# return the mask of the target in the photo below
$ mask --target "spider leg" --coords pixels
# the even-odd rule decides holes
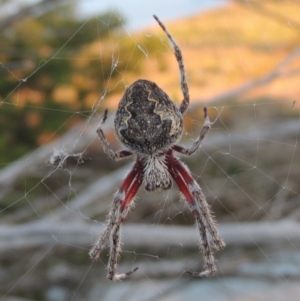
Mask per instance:
[[[132,274],[136,271],[138,270],[138,266],[125,273],[120,274],[116,272],[117,270],[117,266],[119,255],[121,250],[121,246],[120,231],[121,221],[119,221],[113,230],[112,237],[112,244],[110,256],[108,264],[108,273],[107,277],[109,280],[116,281],[123,279]]]
[[[117,217],[119,213],[121,206],[122,201],[124,200],[127,192],[130,186],[134,180],[140,169],[140,163],[136,161],[136,163],[126,177],[123,182],[121,186],[115,195],[114,198],[109,215],[109,220],[106,228],[104,232],[96,242],[92,248],[89,254],[92,259],[98,259],[102,250],[106,247],[112,232],[112,230],[116,223]]]
[[[202,191],[200,187],[190,174],[189,170],[184,166],[185,165],[174,157],[174,167],[178,172],[181,176],[185,182],[189,190],[192,194],[199,207],[200,212],[203,217],[203,220],[208,231],[212,238],[214,245],[215,249],[219,250],[224,248],[225,244],[219,233],[217,229],[216,224],[211,214],[209,206],[207,203],[206,198]]]
[[[108,279],[115,281],[123,279],[132,274],[138,269],[138,266],[126,273],[120,274],[117,273],[117,267],[119,255],[121,250],[120,229],[121,224],[126,217],[130,209],[130,205],[133,201],[136,194],[139,188],[143,181],[144,174],[143,169],[140,169],[139,172],[134,180],[121,204],[119,213],[117,217],[116,224],[112,232],[112,242],[110,255],[108,265]]]
[[[211,124],[208,116],[207,109],[208,108],[204,107],[204,124],[199,136],[198,137],[190,148],[186,148],[180,145],[175,145],[171,148],[174,150],[185,155],[189,156],[192,154],[200,147],[201,143],[202,142],[209,131],[211,127]]]
[[[169,161],[168,167],[171,175],[177,184],[193,215],[194,215],[199,231],[201,239],[200,247],[203,253],[204,257],[204,265],[206,269],[199,273],[193,272],[192,275],[201,277],[206,276],[212,276],[216,271],[214,256],[208,239],[207,233],[206,224],[193,195],[193,194],[176,168],[172,166],[171,161]]]
[[[180,161],[174,158],[174,163],[176,168],[187,184],[195,199],[198,203],[201,211],[204,217],[206,224],[208,230],[214,242],[214,247],[218,250],[224,248],[225,244],[219,234],[214,221],[212,217],[205,197],[201,189],[197,183],[190,174],[189,169],[183,165]],[[185,148],[179,145],[175,145],[171,148],[176,151],[189,156],[197,150],[210,129],[210,121],[207,113],[207,109],[208,108],[204,107],[204,125],[202,129],[198,138],[190,148]]]
[[[185,70],[184,63],[181,51],[179,47],[169,32],[166,28],[164,24],[160,21],[156,15],[153,15],[153,16],[163,30],[167,36],[174,50],[174,53],[179,67],[181,83],[181,88],[184,98],[179,108],[179,110],[182,114],[183,115],[186,111],[189,105],[189,98],[190,100],[189,94],[189,90],[187,82]]]
[[[90,257],[94,260],[98,259],[102,250],[107,246],[110,237],[113,229],[116,223],[117,215],[117,213],[120,209],[120,204],[121,200],[118,197],[119,193],[120,195],[120,190],[119,190],[113,201],[110,212],[109,217],[109,221],[105,230],[103,234],[101,235],[92,248],[89,253]]]
[[[113,201],[109,216],[109,222],[104,232],[92,248],[89,254],[92,259],[95,259],[99,258],[101,252],[107,245],[110,239],[111,240],[109,261],[108,264],[108,279],[115,281],[118,280],[123,279],[135,272],[138,268],[135,268],[126,273],[122,274],[117,274],[117,266],[119,255],[121,250],[120,229],[121,224],[125,219],[136,194],[143,180],[143,164],[138,160],[124,180],[122,185],[116,194]]]
[[[106,138],[102,129],[102,126],[105,122],[107,118],[108,111],[109,110],[105,109],[103,117],[99,127],[98,126],[97,133],[102,143],[105,153],[112,159],[116,160],[124,158],[132,155],[132,152],[128,151],[129,150],[124,150],[116,152],[111,148]]]

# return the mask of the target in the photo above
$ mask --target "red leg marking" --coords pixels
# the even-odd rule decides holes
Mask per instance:
[[[194,204],[194,199],[192,194],[183,179],[177,171],[178,170],[173,170],[170,172],[172,176],[177,184],[180,190],[183,194],[186,199],[189,203],[193,202]]]
[[[126,208],[127,208],[135,196],[139,188],[142,183],[143,177],[143,171],[141,170],[139,170],[139,172],[136,178],[134,179],[132,184],[126,194],[125,198],[122,203],[121,206],[121,212]]]
[[[143,161],[137,160],[133,168],[124,181],[120,189],[121,192],[125,192],[125,196],[123,200],[121,202],[120,212],[123,213],[121,218],[122,223],[127,214],[130,203],[132,202],[137,192],[143,181],[144,173],[144,166],[142,162]]]
[[[129,188],[133,182],[136,176],[140,171],[142,167],[142,163],[139,161],[137,161],[134,165],[130,172],[129,173],[124,180],[120,188],[119,189],[120,192],[126,192]]]
[[[168,152],[166,157],[166,161],[168,169],[171,175],[177,184],[180,190],[184,196],[188,203],[194,203],[194,198],[186,183],[184,178],[182,176],[177,168],[177,166],[179,162],[178,161],[173,155],[172,150]]]
[[[194,180],[184,166],[180,161],[175,158],[174,159],[174,165],[175,167],[183,178],[186,183],[189,184],[193,183],[194,181]]]

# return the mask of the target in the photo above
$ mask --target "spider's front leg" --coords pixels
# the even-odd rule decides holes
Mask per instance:
[[[112,235],[113,228],[116,226],[117,222],[120,218],[120,211],[121,205],[125,198],[126,194],[138,172],[138,166],[134,166],[123,182],[122,186],[119,189],[115,195],[111,207],[108,220],[108,223],[104,232],[99,238],[94,245],[90,251],[90,257],[95,260],[99,258],[101,252],[107,245]]]
[[[132,169],[126,177],[122,185],[116,194],[110,211],[108,224],[104,232],[90,251],[90,255],[92,259],[97,259],[100,255],[101,251],[105,248],[110,239],[110,252],[108,266],[108,279],[115,281],[125,278],[135,272],[138,268],[135,268],[126,273],[122,274],[117,274],[117,265],[120,252],[120,228],[121,224],[125,219],[130,208],[130,206],[143,180],[143,166],[141,161],[137,160]]]
[[[191,274],[195,276],[212,276],[216,271],[214,255],[213,256],[212,247],[219,249],[225,245],[216,228],[216,226],[212,218],[204,196],[200,188],[190,175],[188,171],[178,159],[173,156],[172,150],[167,152],[166,161],[168,170],[178,186],[182,195],[187,203],[191,212],[194,216],[199,230],[201,240],[200,244],[204,257],[204,264],[207,269],[202,272],[192,272]],[[209,239],[209,234],[213,238],[213,243]],[[201,193],[202,199],[199,201],[199,193]]]
[[[199,229],[201,240],[200,247],[204,256],[204,265],[206,269],[199,273],[191,273],[192,275],[201,277],[206,276],[212,276],[216,272],[215,261],[214,257],[208,237],[208,233],[206,228],[206,224],[192,193],[177,170],[173,167],[169,168],[170,173],[174,179],[178,186],[184,198],[188,204],[190,210],[194,216]]]
[[[112,232],[112,243],[109,261],[108,266],[108,279],[115,281],[123,279],[132,274],[139,268],[137,267],[131,270],[126,273],[120,274],[117,273],[117,265],[120,252],[120,247],[121,243],[120,238],[120,225],[125,219],[130,209],[130,205],[133,201],[136,194],[139,188],[143,181],[144,174],[142,169],[140,169],[139,172],[134,180],[121,204],[119,214],[117,219],[116,224]]]
[[[187,167],[185,167],[183,163],[176,159],[175,158],[175,163],[176,169],[183,179],[189,190],[192,194],[196,203],[198,206],[198,210],[203,218],[203,222],[210,235],[212,239],[211,245],[217,250],[221,250],[225,247],[225,243],[220,235],[215,222],[211,213],[209,206],[203,193],[201,188],[193,178],[190,173]]]

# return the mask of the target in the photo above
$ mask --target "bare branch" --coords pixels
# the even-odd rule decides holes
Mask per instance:
[[[0,238],[1,252],[11,252],[14,250],[22,250],[52,245],[63,246],[67,245],[86,248],[88,250],[98,235],[103,232],[105,225],[84,223],[80,222],[64,223],[60,224],[51,222],[46,222],[42,223],[31,223],[14,226],[0,226]],[[220,231],[226,242],[227,246],[241,247],[261,245],[278,244],[300,245],[300,223],[291,220],[287,220],[274,223],[264,222],[254,222],[242,224],[228,224],[220,225]],[[156,225],[149,227],[149,225],[137,225],[123,224],[124,236],[124,241],[126,248],[130,248],[165,249],[171,246],[179,246],[184,245],[185,248],[197,248],[197,236],[195,227],[169,226]]]
[[[6,168],[1,169],[0,174],[0,198],[8,192],[10,188],[20,177],[24,176],[24,174],[29,175],[45,164],[52,154],[55,149],[60,149],[64,147],[71,148],[74,153],[78,150],[82,150],[86,149],[89,144],[91,144],[96,137],[96,131],[97,125],[95,121],[93,122],[89,119],[85,121],[78,124],[62,136],[57,140],[53,142],[40,147],[36,150],[26,155],[15,161]],[[106,124],[105,129],[112,126],[112,118]]]

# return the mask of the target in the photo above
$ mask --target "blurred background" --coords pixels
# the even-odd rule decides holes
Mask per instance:
[[[231,1],[153,1],[142,4],[132,0],[122,1],[0,0],[0,276],[0,301],[129,300],[249,300],[300,300],[300,188],[299,184],[300,156],[299,142],[300,134],[300,2],[295,0]],[[183,53],[191,95],[190,109],[185,117],[185,129],[181,143],[187,146],[196,138],[203,125],[203,105],[207,106],[214,126],[198,152],[189,158],[180,158],[189,166],[194,177],[201,186],[214,213],[227,246],[224,250],[216,253],[218,271],[215,277],[208,279],[191,278],[185,271],[202,269],[202,256],[198,248],[198,233],[188,207],[180,201],[177,186],[166,192],[148,193],[141,187],[134,208],[122,226],[123,249],[119,269],[121,273],[139,265],[139,270],[128,279],[116,284],[106,280],[107,249],[95,263],[88,256],[89,248],[103,230],[114,194],[133,163],[131,159],[114,162],[104,154],[96,133],[104,109],[109,108],[109,117],[103,129],[114,150],[121,148],[113,129],[114,112],[126,88],[140,77],[156,82],[178,105],[182,99],[178,68],[173,52],[164,34],[153,18],[153,14],[159,16],[178,43]]]

